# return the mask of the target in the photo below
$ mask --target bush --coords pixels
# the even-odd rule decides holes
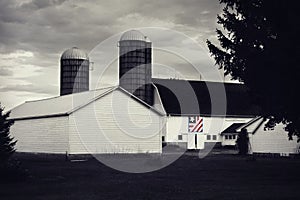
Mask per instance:
[[[249,140],[248,133],[246,129],[242,129],[242,130],[238,135],[237,141],[236,141],[238,149],[240,155],[247,155],[249,152]]]

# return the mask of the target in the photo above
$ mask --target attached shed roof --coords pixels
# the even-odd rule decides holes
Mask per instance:
[[[255,134],[258,129],[265,123],[266,123],[267,118],[266,120],[264,117],[259,116],[246,123],[237,129],[237,133],[238,132],[242,131],[242,129],[245,129],[249,132],[247,133]]]
[[[197,81],[192,81],[169,79],[153,79],[154,84],[157,86],[164,107],[168,115],[174,116],[191,115],[214,116],[232,116],[247,117],[258,116],[260,112],[260,108],[251,102],[246,86],[242,84],[213,82]],[[211,95],[214,95],[214,110],[212,111]],[[225,90],[225,95],[222,95],[222,91],[224,93]],[[224,96],[225,96],[226,102],[224,102]],[[224,113],[224,107],[226,108]]]
[[[227,128],[223,131],[222,132],[221,134],[235,133],[239,133],[237,131],[237,129],[245,124],[246,123],[233,123],[232,125]]]

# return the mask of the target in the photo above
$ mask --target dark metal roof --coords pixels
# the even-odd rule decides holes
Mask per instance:
[[[152,79],[158,89],[162,102],[167,114],[172,116],[191,115],[214,116],[229,116],[250,117],[259,115],[259,107],[251,102],[246,86],[242,84],[213,82],[197,81],[192,81],[169,79]]]
[[[232,133],[237,133],[237,129],[246,123],[233,123],[233,124],[224,130],[221,134]]]

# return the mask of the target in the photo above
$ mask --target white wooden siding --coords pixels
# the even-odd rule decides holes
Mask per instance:
[[[75,112],[69,116],[69,128],[70,154],[100,153],[160,153],[162,149],[161,142],[161,134],[162,120],[163,118],[156,113],[119,90],[116,90]]]
[[[263,123],[259,128],[253,135],[251,134],[249,135],[250,139],[251,149],[253,153],[283,153],[287,154],[292,153],[298,153],[299,151],[299,143],[297,143],[297,139],[295,136],[292,141],[288,139],[288,133],[284,130],[284,126],[282,123],[277,125],[274,129],[275,130],[268,130],[264,131],[264,127],[265,123]],[[251,129],[251,127],[248,128]]]
[[[222,141],[222,137],[220,137],[220,133],[234,123],[245,123],[249,122],[252,118],[234,118],[214,117],[203,117],[203,133],[199,133],[205,135],[217,135],[217,143]],[[173,117],[167,117],[167,129],[166,142],[181,142],[179,141],[178,140],[178,135],[181,134],[183,135],[183,141],[187,141],[187,137],[186,136],[188,133],[188,117],[184,116],[180,117],[176,117],[172,116]],[[207,142],[216,142],[216,141],[208,140],[210,141],[204,141]]]
[[[11,135],[18,141],[16,144],[16,148],[18,152],[23,152],[46,153],[66,153],[68,150],[68,135],[66,126],[68,123],[68,117],[53,117],[51,118],[30,119],[22,120],[17,120],[11,128]]]
[[[237,139],[237,135],[236,134],[235,139],[225,139],[225,135],[223,135],[222,140],[222,144],[220,145],[225,146],[235,146],[236,144]]]

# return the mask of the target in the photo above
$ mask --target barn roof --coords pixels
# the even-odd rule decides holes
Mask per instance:
[[[37,118],[51,116],[56,116],[67,115],[79,108],[87,104],[102,95],[115,89],[117,87],[107,87],[109,88],[104,88],[78,93],[77,93],[44,99],[32,101],[28,101],[16,107],[11,110],[10,119],[18,119],[33,118]]]
[[[169,79],[153,79],[154,84],[157,86],[162,102],[167,114],[173,116],[193,115],[212,116],[229,116],[250,117],[259,115],[260,108],[251,102],[246,86],[242,84],[199,81],[192,81]],[[214,111],[212,108],[211,95],[214,97]],[[225,102],[223,97],[227,97]],[[223,110],[225,106],[226,110]]]
[[[91,103],[92,102],[117,89],[153,111],[160,115],[164,115],[164,113],[149,105],[145,102],[136,97],[128,92],[124,89],[118,86],[114,86],[112,87],[102,88],[94,90],[66,95],[55,97],[39,100],[32,101],[28,101],[16,107],[11,110],[10,119],[18,120],[29,119],[33,119],[49,117],[66,116]]]
[[[266,119],[263,117],[259,116],[246,123],[238,128],[237,127],[237,132],[241,132],[243,130],[241,129],[245,129],[249,132],[247,133],[255,134],[258,129],[265,123],[266,123]]]
[[[227,128],[223,131],[222,132],[221,134],[236,133],[237,133],[237,129],[245,124],[246,123],[233,123],[232,125]]]

